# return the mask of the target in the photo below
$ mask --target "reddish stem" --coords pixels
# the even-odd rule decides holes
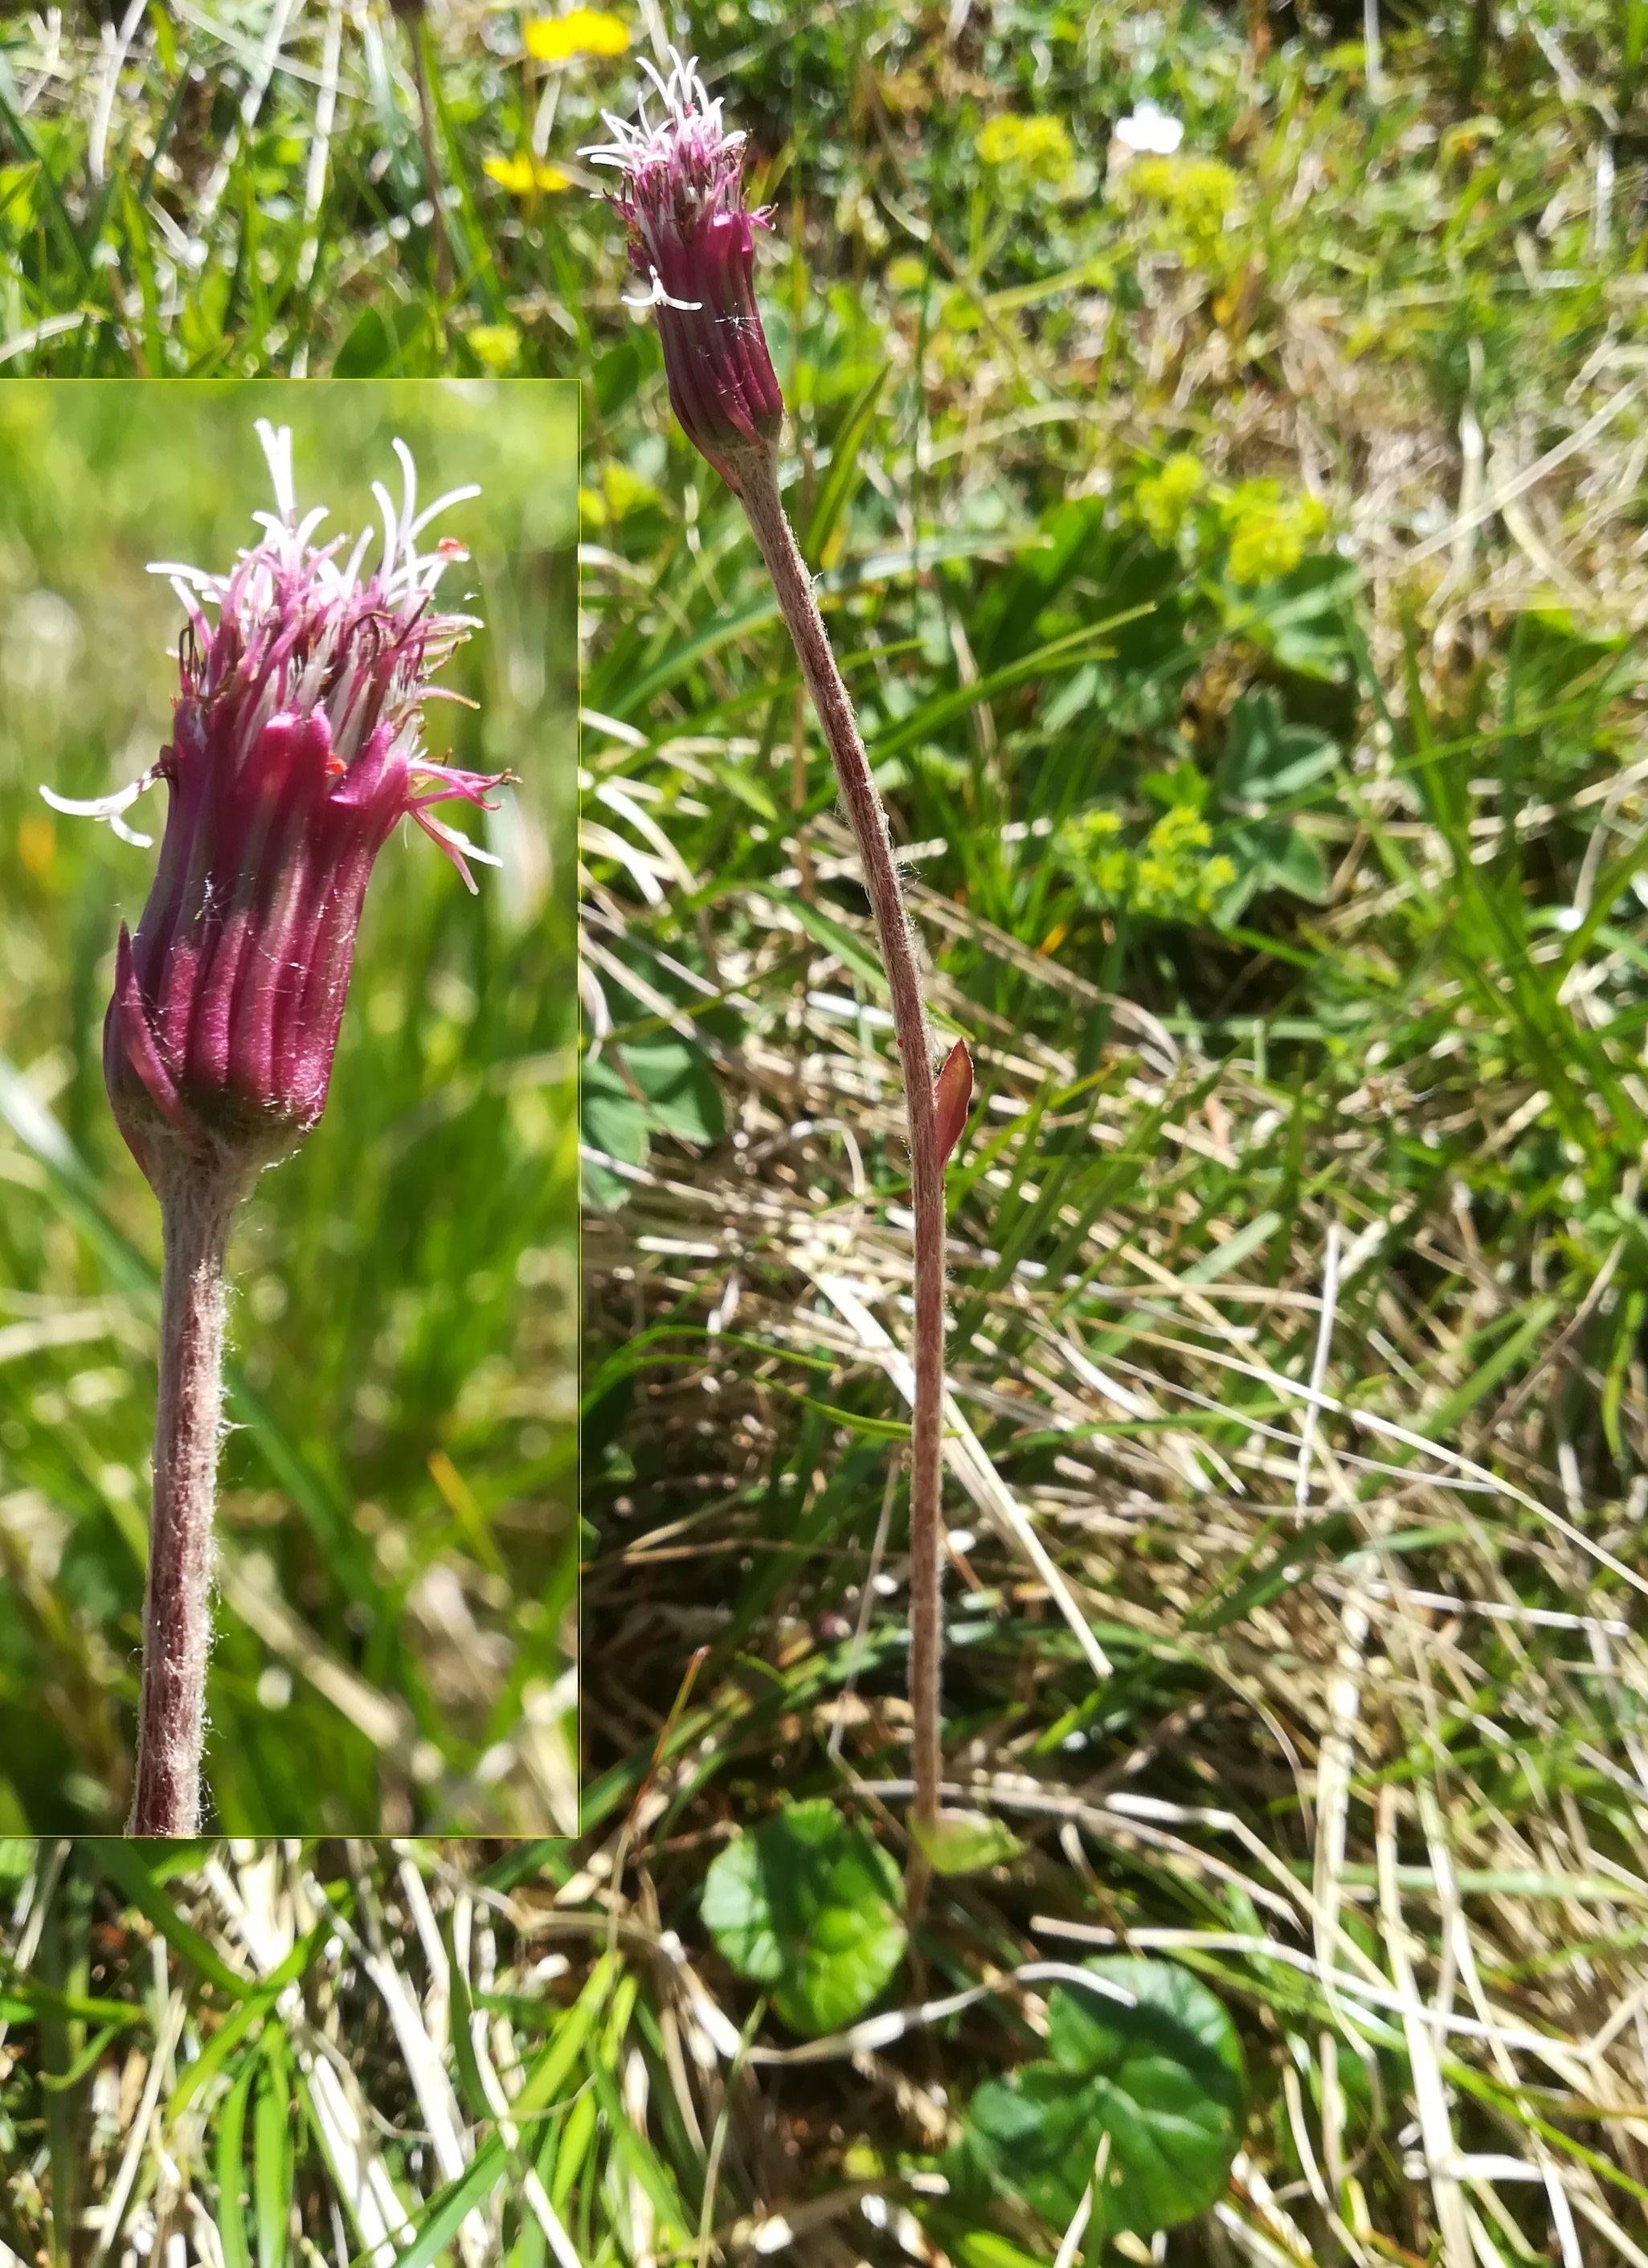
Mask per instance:
[[[915,1223],[914,1365],[910,1497],[911,1580],[909,1687],[914,1721],[914,1813],[917,1830],[937,1825],[942,1764],[939,1693],[941,1621],[940,1509],[945,1307],[945,1191],[930,1040],[915,939],[906,912],[884,809],[803,558],[783,507],[773,459],[765,452],[749,451],[729,468],[769,572],[835,765],[842,798],[856,840],[888,978],[908,1112]]]
[[[189,1158],[164,1176],[159,1189],[165,1254],[158,1401],[135,1799],[127,1832],[138,1836],[192,1837],[199,1826],[206,1669],[210,1643],[216,1476],[221,1427],[225,1249],[245,1176],[226,1166]]]

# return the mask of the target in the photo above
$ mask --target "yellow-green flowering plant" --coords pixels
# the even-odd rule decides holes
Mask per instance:
[[[1243,692],[1230,709],[1224,752],[1210,774],[1185,756],[1172,770],[1146,772],[1138,785],[1158,815],[1142,821],[1109,802],[1093,805],[1067,819],[1054,838],[1054,852],[1085,903],[1096,910],[1158,921],[1233,923],[1257,892],[1276,887],[1313,902],[1326,895],[1329,880],[1318,843],[1298,818],[1326,796],[1339,752],[1331,739],[1313,727],[1286,721],[1277,693],[1269,688]]]

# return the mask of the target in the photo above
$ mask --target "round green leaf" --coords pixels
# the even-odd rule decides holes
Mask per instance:
[[[899,1874],[890,1858],[863,1829],[844,1820],[828,1799],[790,1806],[722,1851],[708,1872],[703,1896],[703,1920],[720,1952],[740,1974],[769,1988],[776,2012],[794,2030],[814,2036],[851,2023],[878,1998],[899,1964],[906,1940]]]
[[[1094,2199],[1094,2237],[1129,2231],[1142,2238],[1204,2212],[1222,2193],[1240,2139],[1245,2084],[1240,2042],[1222,2002],[1188,1971],[1173,1963],[1108,1955],[1084,1964],[1097,1977],[1133,1995],[1133,2006],[1078,1989],[1057,1988],[1048,2006],[1050,2057],[977,2089],[967,2115],[967,2148],[990,2180],[1012,2191],[1056,2230],[1067,2227],[1092,2176],[1102,2139],[1110,2139],[1105,2174]]]

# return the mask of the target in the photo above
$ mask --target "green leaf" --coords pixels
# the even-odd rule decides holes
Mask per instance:
[[[1349,644],[1343,615],[1357,593],[1359,578],[1355,564],[1329,553],[1305,559],[1291,573],[1258,591],[1226,586],[1216,591],[1223,605],[1227,629],[1268,652],[1285,668],[1321,681],[1342,682],[1349,674]]]
[[[217,2028],[197,2058],[186,2065],[166,2107],[167,2119],[175,2119],[185,2105],[211,2080],[241,2043],[272,2010],[289,1984],[301,1977],[319,1951],[331,1926],[325,1920],[295,1946],[290,1955]]]
[[[891,364],[886,361],[874,372],[850,405],[832,442],[829,468],[818,496],[802,548],[810,566],[817,567],[844,512],[849,508],[863,477],[859,460]]]
[[[1315,842],[1282,820],[1265,820],[1232,829],[1220,843],[1236,862],[1240,876],[1251,879],[1258,887],[1281,887],[1315,903],[1327,898],[1330,877]]]
[[[697,1145],[709,1146],[722,1138],[725,1124],[719,1094],[706,1058],[682,1041],[664,1038],[615,1046],[582,1066],[580,1083],[580,1121],[584,1141],[613,1159],[638,1167],[646,1163],[651,1132],[666,1132]],[[584,1170],[587,1194],[596,1202],[614,1208],[629,1194],[622,1178],[586,1161]]]
[[[257,2241],[258,2268],[285,2268],[295,2171],[290,2102],[283,2060],[266,2054],[254,2105],[253,2190]]]
[[[1176,1964],[1128,1956],[1101,1956],[1084,1964],[1098,1981],[1132,1995],[1132,2002],[1061,1987],[1049,1996],[1049,2058],[978,2088],[967,2111],[962,2153],[988,2182],[1013,2192],[1053,2229],[1068,2226],[1093,2176],[1101,2143],[1109,2138],[1105,2175],[1094,2201],[1094,2235],[1148,2236],[1205,2211],[1222,2193],[1240,2136],[1246,2078],[1240,2041],[1223,2004],[1196,1977]]]
[[[582,1064],[579,1086],[580,1129],[584,1143],[617,1160],[637,1167],[644,1164],[648,1153],[647,1121],[644,1107],[630,1093],[605,1056]],[[582,1169],[587,1199],[611,1209],[622,1204],[629,1195],[629,1185],[622,1177],[591,1161],[584,1160]]]
[[[948,1876],[984,1871],[1015,1855],[1023,1845],[1004,1822],[987,1814],[975,1812],[941,1811],[935,1827],[928,1830],[912,1819],[911,1831],[935,1873]]]
[[[409,368],[416,368],[428,328],[427,312],[420,304],[408,304],[397,307],[388,318],[376,307],[368,307],[355,322],[335,357],[330,375],[338,379],[372,379],[401,374]]]
[[[186,1921],[158,1886],[153,1869],[166,1861],[166,1845],[157,1842],[143,1848],[109,1837],[99,1841],[96,1849],[97,1863],[116,1885],[127,1903],[137,1909],[202,1977],[220,1988],[238,2002],[254,1988],[254,1980],[231,1968],[200,1933]]]
[[[1232,704],[1228,716],[1229,744],[1220,777],[1225,793],[1237,804],[1268,804],[1295,797],[1335,767],[1339,751],[1328,736],[1314,728],[1284,722],[1280,697],[1273,688],[1247,692]]]
[[[1331,880],[1320,848],[1314,841],[1297,828],[1288,828],[1284,838],[1267,858],[1269,872],[1275,885],[1318,904],[1327,899]]]
[[[1178,807],[1202,812],[1207,799],[1210,784],[1194,763],[1184,758],[1172,771],[1152,770],[1141,775],[1138,784],[1141,792],[1165,810]]]
[[[843,967],[873,989],[879,998],[890,997],[886,969],[867,942],[824,909],[791,893],[781,893],[768,884],[758,881],[749,886],[747,895],[760,895],[783,905],[807,934],[841,961]]]
[[[851,2023],[871,2006],[897,1970],[906,1942],[901,1881],[894,1863],[863,1828],[843,1820],[832,1800],[820,1799],[790,1806],[722,1851],[708,1872],[703,1896],[703,1919],[719,1950],[739,1973],[770,1989],[774,2007],[791,2029],[815,2036]]]
[[[664,1038],[625,1044],[621,1052],[645,1101],[649,1123],[688,1141],[706,1146],[719,1141],[725,1133],[725,1117],[717,1087],[707,1060],[700,1052],[678,1039]]]
[[[229,2093],[218,2128],[215,2167],[217,2192],[217,2230],[225,2268],[251,2268],[242,2191],[244,2178],[243,2155],[245,2119],[248,2095],[258,2066],[250,2058],[242,2067]]]
[[[331,374],[336,379],[364,379],[379,376],[392,367],[396,358],[394,342],[385,317],[375,306],[369,306],[357,320],[335,357]]]
[[[397,2268],[426,2268],[444,2253],[470,2213],[484,2203],[509,2172],[508,2158],[501,2139],[495,2139],[478,2152],[461,2174],[431,2198],[412,2242],[396,2257]]]

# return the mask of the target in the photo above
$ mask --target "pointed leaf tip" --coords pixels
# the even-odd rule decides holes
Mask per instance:
[[[957,1040],[939,1072],[935,1086],[940,1163],[946,1162],[966,1124],[970,1108],[974,1081],[973,1064],[965,1041]]]

